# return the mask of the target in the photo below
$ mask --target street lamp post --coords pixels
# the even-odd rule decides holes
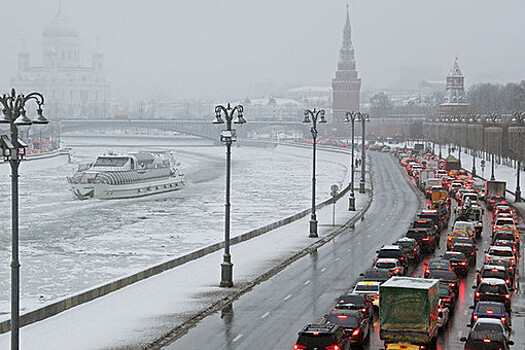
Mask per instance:
[[[19,349],[19,305],[20,283],[19,240],[19,216],[18,191],[19,165],[25,153],[26,144],[19,137],[19,133],[27,132],[33,123],[37,127],[43,127],[49,122],[43,115],[42,107],[44,104],[44,98],[42,94],[35,92],[25,95],[19,94],[18,96],[13,88],[9,94],[5,94],[0,97],[0,102],[3,109],[3,113],[0,119],[0,126],[4,131],[11,135],[3,134],[1,137],[1,143],[2,153],[5,160],[9,161],[11,169],[12,229],[12,247],[11,276],[11,350]],[[26,114],[25,106],[30,100],[34,100],[38,107],[37,111],[38,117],[33,120],[29,119]]]
[[[368,113],[364,113],[358,112],[358,116],[357,121],[362,123],[362,142],[361,165],[361,177],[359,187],[359,192],[361,193],[365,193],[365,171],[366,167],[365,166],[366,162],[365,147],[365,123],[370,121]]]
[[[524,153],[523,144],[524,144],[522,132],[525,125],[525,112],[517,112],[513,114],[512,121],[522,128],[518,128],[520,132],[518,132],[517,145],[514,145],[518,159],[517,166],[517,174],[516,178],[517,178],[515,194],[515,202],[521,202],[521,189],[520,184],[521,166],[521,162],[524,156],[523,151]],[[509,132],[510,135],[510,129]]]
[[[222,143],[226,145],[226,180],[225,203],[225,240],[223,260],[221,264],[221,278],[220,287],[233,287],[233,265],[231,261],[230,248],[230,206],[231,208],[230,197],[231,167],[231,149],[232,143],[236,141],[237,137],[236,130],[232,128],[232,122],[236,114],[237,118],[233,123],[240,125],[246,123],[246,121],[243,116],[243,105],[238,105],[232,108],[229,102],[226,107],[218,104],[215,108],[215,114],[216,118],[212,124],[222,124],[226,123],[226,129],[221,132],[220,139]],[[224,114],[226,122],[220,116]]]
[[[501,129],[497,131],[495,125],[501,122],[501,118],[495,114],[491,114],[485,118],[485,121],[493,126],[486,129],[486,131],[490,131],[492,135],[490,142],[491,148],[490,146],[491,152],[491,176],[490,180],[493,181],[495,180],[495,153],[497,152],[496,148],[498,148],[499,153],[499,144],[497,147],[496,143],[500,144],[501,140]],[[496,140],[496,134],[499,134],[498,138],[498,142]]]
[[[317,110],[316,109],[310,110],[306,109],[304,113],[304,118],[303,123],[312,123],[311,129],[311,133],[313,140],[313,150],[312,173],[312,200],[311,217],[309,231],[309,237],[314,238],[318,237],[317,228],[317,223],[315,208],[315,200],[316,178],[316,173],[315,169],[316,165],[316,142],[318,133],[317,128],[317,122],[322,123],[326,123],[325,117],[325,112],[323,109]]]
[[[355,205],[354,182],[354,172],[355,168],[354,157],[354,124],[357,117],[358,113],[357,111],[346,112],[345,122],[351,122],[351,174],[350,189],[349,202],[349,206],[348,211],[355,211]]]

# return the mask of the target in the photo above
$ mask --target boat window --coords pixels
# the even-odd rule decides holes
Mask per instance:
[[[94,165],[94,167],[120,167],[124,166],[127,162],[129,158],[125,157],[98,157]]]

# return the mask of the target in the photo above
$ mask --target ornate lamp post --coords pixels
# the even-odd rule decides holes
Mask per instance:
[[[501,133],[502,131],[500,127],[496,127],[496,123],[497,124],[501,123],[501,118],[495,114],[491,114],[485,118],[486,123],[493,126],[485,128],[485,133],[490,134],[491,136],[489,141],[490,145],[489,149],[491,153],[491,176],[490,180],[493,181],[495,180],[494,170],[495,164],[495,154],[496,152],[500,153],[501,145]]]
[[[9,161],[11,169],[12,225],[12,248],[11,275],[11,349],[19,349],[19,305],[20,283],[19,240],[18,190],[19,166],[22,159],[25,154],[25,149],[27,145],[19,138],[19,133],[24,133],[28,131],[33,123],[37,127],[44,127],[49,122],[43,115],[42,107],[44,104],[44,98],[42,94],[35,92],[25,95],[21,94],[17,95],[15,89],[12,89],[10,94],[5,94],[0,97],[0,102],[3,109],[3,113],[0,119],[0,126],[4,131],[11,135],[3,134],[1,137],[1,146],[3,155],[5,160]],[[26,114],[25,105],[32,99],[38,106],[37,112],[38,116],[33,120],[29,119]]]
[[[232,122],[236,114],[237,118],[234,122],[234,124],[244,124],[246,121],[243,116],[243,105],[238,105],[232,108],[229,102],[226,107],[218,104],[215,108],[216,119],[212,124],[224,124],[225,122],[220,116],[224,114],[226,121],[226,129],[221,132],[220,139],[222,143],[226,145],[226,172],[225,217],[225,242],[223,260],[221,264],[221,278],[220,287],[233,287],[233,265],[231,261],[230,248],[230,192],[231,170],[231,144],[236,141],[237,137],[236,130],[232,128]]]
[[[354,123],[357,117],[358,113],[357,111],[346,112],[345,122],[351,122],[351,163],[351,179],[350,184],[349,207],[348,211],[355,211],[355,205],[354,182],[354,168],[355,170],[354,163]]]
[[[511,140],[510,144],[514,152],[517,156],[518,161],[517,168],[516,184],[515,197],[515,202],[521,202],[521,193],[520,182],[521,164],[524,159],[525,155],[525,112],[514,112],[512,120],[518,126],[510,127],[509,129],[509,133]]]
[[[314,109],[312,110],[305,110],[303,123],[312,123],[311,130],[311,134],[313,139],[313,143],[312,182],[312,206],[311,211],[310,230],[309,237],[312,238],[318,237],[317,228],[317,222],[315,210],[315,199],[316,177],[316,173],[315,169],[316,163],[316,141],[318,133],[317,128],[317,122],[322,123],[327,123],[324,117],[325,113],[324,109],[318,110]]]
[[[365,168],[366,161],[365,146],[365,123],[370,121],[368,113],[364,113],[358,112],[357,121],[362,123],[362,141],[361,164],[361,177],[359,185],[359,193],[365,193],[365,172],[366,166]]]

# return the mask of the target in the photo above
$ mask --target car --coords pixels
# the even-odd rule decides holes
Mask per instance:
[[[505,226],[512,227],[516,226],[514,219],[515,218],[508,218],[504,217],[502,218],[498,218],[494,223],[492,227],[493,234],[499,230],[505,227]]]
[[[298,334],[298,339],[291,349],[296,350],[332,349],[350,350],[350,341],[344,328],[336,324],[324,324],[307,324]]]
[[[416,240],[412,238],[404,237],[399,239],[393,244],[399,246],[405,253],[407,257],[410,262],[419,263],[421,259],[420,252],[420,248]]]
[[[452,288],[447,285],[440,284],[439,287],[439,296],[440,304],[444,307],[448,308],[450,312],[453,312],[455,308],[455,304],[456,302],[457,296],[452,289]]]
[[[469,306],[473,311],[471,318],[471,324],[473,324],[480,318],[491,318],[500,319],[508,330],[511,326],[511,319],[510,315],[505,308],[504,303],[496,302],[482,301],[473,306]]]
[[[493,258],[486,259],[485,261],[485,265],[490,265],[503,266],[514,281],[515,277],[515,272],[516,270],[510,261],[492,257]]]
[[[455,240],[455,239],[460,238],[470,238],[468,234],[466,232],[462,231],[453,231],[449,233],[447,239],[447,249],[448,251]]]
[[[428,262],[429,263],[424,265],[424,278],[428,278],[428,275],[432,272],[430,271],[439,270],[451,270],[451,265],[449,261],[444,259],[436,258],[432,259]]]
[[[402,264],[404,268],[408,268],[408,257],[407,255],[401,247],[397,245],[386,245],[376,252],[378,255],[377,254],[377,259],[386,258],[393,258],[398,259],[401,264]]]
[[[495,214],[493,215],[493,219],[494,223],[498,221],[500,219],[509,219],[513,220],[514,225],[517,225],[517,221],[516,217],[513,214],[501,212],[497,214]],[[513,224],[508,223],[511,225]]]
[[[462,232],[466,232],[468,235],[468,237],[474,239],[476,235],[476,232],[475,227],[473,222],[463,221],[456,221],[454,224],[452,232],[453,231]]]
[[[515,215],[515,213],[513,209],[510,206],[506,205],[500,205],[502,204],[498,205],[497,206],[493,213],[494,217],[500,214],[504,213],[512,215]]]
[[[504,280],[507,284],[510,290],[514,289],[513,288],[513,279],[510,275],[504,266],[498,265],[483,265],[480,269],[476,271],[478,272],[477,279],[477,285],[479,285],[483,279],[488,278],[496,278]]]
[[[519,246],[519,242],[517,238],[516,237],[514,232],[506,231],[498,231],[493,237],[493,241],[492,245],[495,245],[494,242],[504,240],[509,241],[516,245],[518,248]]]
[[[441,219],[437,210],[433,210],[427,209],[426,210],[422,210],[420,214],[418,214],[418,218],[425,219],[432,219],[435,225],[437,225],[439,230],[441,231],[445,226],[445,222]]]
[[[358,310],[362,312],[365,317],[372,317],[373,315],[372,303],[365,296],[361,294],[349,293],[351,294],[345,294],[340,296],[337,300],[336,304],[332,310]]]
[[[426,348],[418,345],[402,343],[391,343],[389,344],[388,344],[385,350],[418,350]]]
[[[363,313],[358,310],[333,310],[326,318],[326,324],[338,324],[344,328],[351,344],[357,344],[362,345],[369,339],[370,329],[370,319],[364,316]]]
[[[448,324],[450,311],[448,307],[443,300],[439,299],[438,310],[438,326],[440,329],[444,329]]]
[[[516,240],[519,246],[520,242],[520,235],[518,230],[516,226],[511,227],[509,226],[501,229],[496,232],[493,233],[492,237],[493,239],[498,235],[502,233],[511,234],[512,234],[515,236],[515,240]]]
[[[352,292],[352,293],[364,295],[367,299],[372,302],[373,306],[377,308],[379,307],[379,288],[382,282],[366,281],[357,282]]]
[[[513,266],[515,269],[516,265],[516,257],[514,253],[512,248],[507,246],[490,246],[486,252],[486,261],[491,259],[492,258],[500,259],[509,261]]]
[[[440,284],[447,285],[452,288],[452,290],[456,296],[459,292],[459,281],[456,274],[452,271],[446,270],[433,270],[435,271],[431,271],[427,278],[432,279],[436,279],[440,280]]]
[[[517,256],[518,252],[518,248],[517,243],[509,240],[502,239],[500,240],[497,239],[493,241],[493,246],[505,246],[510,247],[513,251],[514,255]]]
[[[461,252],[452,251],[448,251],[442,256],[443,260],[449,260],[451,269],[459,276],[466,276],[468,272],[468,262],[466,256]]]
[[[425,228],[420,228],[418,229],[411,229],[406,233],[406,237],[415,239],[420,247],[421,251],[425,253],[430,253],[434,252],[437,244],[435,236],[430,233],[429,229]]]
[[[429,234],[435,237],[436,237],[436,243],[439,248],[439,232],[438,227],[434,222],[432,219],[426,218],[419,218],[413,222],[412,227],[416,229],[421,228],[426,228],[429,230]]]
[[[511,311],[511,295],[508,287],[505,281],[501,279],[497,278],[484,278],[477,287],[473,286],[476,290],[474,296],[474,303],[476,304],[480,301],[489,301],[500,302],[504,304],[507,310]]]
[[[509,340],[509,334],[501,320],[488,318],[480,318],[472,325],[468,337],[461,337],[459,341],[466,342],[464,349],[472,350],[499,349],[508,350],[510,345],[514,345],[513,341]]]
[[[468,266],[474,266],[476,265],[477,253],[477,249],[475,245],[473,244],[468,243],[454,242],[451,246],[450,251],[459,252],[463,253],[467,259],[468,263]]]
[[[405,274],[405,269],[401,262],[397,259],[393,258],[380,258],[376,260],[376,261],[373,268],[379,270],[386,270],[392,273],[392,275],[399,276],[401,276]]]
[[[392,273],[389,271],[385,270],[381,270],[373,269],[374,268],[370,269],[359,275],[362,277],[362,281],[375,281],[383,283],[392,277]]]
[[[486,205],[488,210],[491,211],[495,209],[495,207],[498,203],[502,203],[506,204],[505,198],[501,196],[496,195],[488,198],[486,198]]]

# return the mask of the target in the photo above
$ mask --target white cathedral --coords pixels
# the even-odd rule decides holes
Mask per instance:
[[[48,26],[43,29],[42,49],[43,65],[39,66],[32,66],[30,60],[30,53],[24,50],[18,54],[18,69],[16,75],[11,78],[11,85],[18,91],[24,94],[35,91],[43,94],[45,99],[45,114],[54,119],[89,118],[106,118],[109,112],[110,98],[110,85],[104,74],[104,55],[99,51],[92,53],[92,66],[80,66],[80,46],[79,33],[59,9],[58,13]]]

